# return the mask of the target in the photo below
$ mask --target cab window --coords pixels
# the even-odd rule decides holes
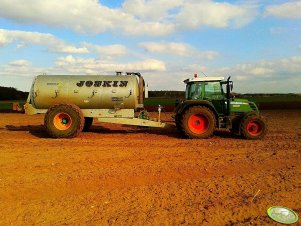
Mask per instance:
[[[202,99],[202,84],[198,82],[196,83],[191,83],[187,85],[186,92],[186,99],[191,100]]]
[[[205,97],[215,99],[221,99],[223,96],[221,88],[221,86],[220,82],[205,82]]]

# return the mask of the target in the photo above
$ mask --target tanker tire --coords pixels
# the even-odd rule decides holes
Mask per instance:
[[[240,127],[241,134],[244,138],[254,140],[261,139],[265,136],[267,132],[267,128],[265,123],[262,119],[262,118],[256,115],[249,115],[242,119]]]
[[[82,112],[79,107],[73,104],[55,104],[49,108],[45,115],[44,122],[44,126],[46,130],[46,131],[51,137],[56,138],[72,138],[78,136],[83,129],[84,125],[84,117]],[[56,122],[54,121],[60,119],[60,115],[62,117],[66,117],[67,119],[66,126],[62,123]],[[58,129],[60,128],[59,127],[65,127],[63,128]]]
[[[193,106],[186,110],[182,117],[181,124],[182,129],[184,132],[185,136],[191,139],[199,138],[203,139],[208,138],[213,135],[216,125],[216,121],[214,113],[209,109],[207,107],[201,106]]]
[[[85,132],[89,131],[90,128],[93,122],[93,117],[85,117],[84,119],[84,123],[83,132]]]

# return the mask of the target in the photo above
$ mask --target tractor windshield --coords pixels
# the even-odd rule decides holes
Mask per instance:
[[[202,99],[202,83],[200,82],[196,82],[194,83],[188,83],[186,87],[186,91],[185,98],[188,100]]]

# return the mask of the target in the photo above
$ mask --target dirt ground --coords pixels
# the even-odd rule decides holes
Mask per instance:
[[[268,134],[264,140],[254,141],[244,140],[225,132],[217,132],[212,138],[203,140],[192,140],[180,138],[174,126],[168,129],[141,128],[99,123],[95,120],[90,132],[82,133],[79,137],[72,139],[50,139],[43,129],[43,115],[29,116],[22,114],[0,113],[0,225],[153,225],[278,225],[266,216],[266,211],[269,206],[278,205],[287,206],[301,215],[301,110],[279,110],[277,111],[263,111],[269,128]],[[171,120],[171,113],[163,113],[163,120]]]

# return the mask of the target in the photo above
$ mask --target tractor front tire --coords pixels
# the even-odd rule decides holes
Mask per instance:
[[[241,134],[244,138],[249,139],[255,140],[257,139],[261,139],[265,136],[267,132],[267,128],[265,123],[262,119],[262,118],[256,115],[249,115],[242,119],[240,127]]]
[[[216,126],[216,121],[214,113],[209,109],[207,107],[199,106],[193,106],[186,110],[182,118],[181,125],[183,131],[188,138],[207,138],[211,136],[212,136]]]
[[[89,131],[90,128],[93,122],[93,117],[85,117],[84,119],[84,123],[83,132],[85,132]]]
[[[80,108],[73,104],[56,104],[49,108],[45,115],[44,122],[44,126],[47,132],[51,137],[56,138],[72,138],[78,136],[83,129],[84,123],[84,117]]]

